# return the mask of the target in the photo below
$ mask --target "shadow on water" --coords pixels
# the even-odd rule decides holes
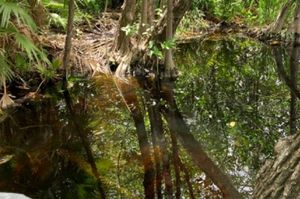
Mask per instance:
[[[251,195],[256,173],[265,160],[273,155],[273,146],[280,136],[296,133],[298,120],[297,112],[298,108],[297,99],[300,95],[297,89],[297,78],[299,50],[297,46],[287,50],[277,47],[271,49],[247,39],[232,37],[222,39],[212,39],[193,44],[180,45],[176,59],[182,74],[175,84],[167,82],[154,82],[146,80],[130,80],[124,83],[107,76],[98,76],[92,81],[76,80],[65,97],[58,87],[45,92],[44,99],[31,102],[2,114],[0,126],[0,191],[23,193],[33,198],[100,198],[104,198],[104,191],[107,198],[162,198],[222,198],[222,194],[215,184],[219,186],[225,195],[232,191],[229,187],[234,186],[247,197]],[[216,164],[233,179],[233,185],[228,186],[227,176],[218,171]]]

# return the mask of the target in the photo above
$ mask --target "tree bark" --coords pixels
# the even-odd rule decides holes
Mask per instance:
[[[277,153],[277,157],[273,160],[268,160],[262,168],[259,173],[257,177],[257,182],[254,190],[253,198],[258,199],[299,199],[300,197],[300,139],[300,134],[299,134],[283,139],[278,142],[275,147],[275,152]]]
[[[297,4],[295,12],[294,21],[294,45],[300,45],[300,1],[297,1]]]
[[[175,64],[173,58],[172,48],[170,47],[167,48],[169,49],[165,49],[165,64],[164,75],[162,75],[166,78],[174,78],[176,75],[176,71]],[[168,0],[167,5],[167,21],[166,34],[166,38],[165,42],[169,42],[173,40],[173,0]]]
[[[148,0],[142,0],[142,7],[141,20],[140,27],[139,31],[141,37],[142,35],[146,30],[148,27]]]
[[[68,18],[67,29],[67,33],[65,41],[64,53],[63,58],[63,63],[64,75],[63,84],[66,84],[68,75],[69,65],[70,56],[72,43],[73,29],[73,25],[75,8],[75,4],[74,0],[69,0],[68,5],[69,6],[68,11]]]
[[[124,6],[120,20],[119,25],[119,26],[115,42],[115,50],[121,52],[119,53],[124,54],[131,48],[130,37],[121,29],[124,27],[129,26],[127,25],[132,25],[135,19],[136,4],[136,0],[125,0],[124,5],[122,6]]]
[[[128,71],[134,72],[130,70],[134,67],[129,68],[129,67],[138,63],[143,65],[146,59],[150,62],[154,60],[148,56],[148,45],[150,41],[159,42],[163,42],[166,38],[167,16],[167,12],[165,12],[161,18],[154,26],[153,30],[149,34],[145,39],[138,41],[138,44],[131,48],[130,47],[130,51],[125,50],[126,54],[122,52],[121,45],[124,45],[124,48],[129,49],[130,42],[124,42],[124,36],[120,29],[119,34],[115,47],[116,46],[115,50],[118,51],[118,50],[124,55],[121,59],[117,60],[118,66],[116,73],[117,76],[121,77],[126,75]],[[176,30],[177,27],[184,14],[188,9],[191,5],[192,2],[189,0],[180,0],[175,3],[174,10],[173,8],[175,14],[173,22],[173,30]],[[124,8],[124,10],[120,22],[120,28],[127,25],[126,20],[122,20],[125,16],[126,12]],[[129,10],[128,2],[136,0],[127,0],[125,3],[125,9],[127,6]],[[143,58],[147,57],[147,59]]]
[[[156,9],[155,4],[155,0],[148,0],[147,19],[149,26],[152,26],[153,24],[153,23],[155,16],[155,7]]]
[[[30,7],[30,11],[33,19],[38,27],[44,27],[47,23],[47,10],[40,1],[36,0],[27,0]]]

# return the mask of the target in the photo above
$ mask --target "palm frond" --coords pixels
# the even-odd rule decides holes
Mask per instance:
[[[4,1],[0,1],[0,15],[1,19],[0,26],[5,28],[8,27],[8,26],[11,21],[12,16],[14,16],[19,24],[22,23],[26,25],[32,30],[36,30],[36,25],[33,19],[32,18],[24,8],[20,6],[20,4],[13,2]]]
[[[5,79],[10,80],[13,78],[13,71],[11,70],[11,66],[8,61],[9,60],[5,57],[5,53],[4,50],[1,50],[0,53],[0,77],[4,77]],[[2,82],[0,80],[0,86]]]
[[[31,61],[35,61],[39,63],[41,61],[45,62],[49,64],[50,63],[46,56],[31,40],[23,34],[18,32],[17,31],[14,35],[16,43],[18,44],[21,49],[25,51],[28,57]]]

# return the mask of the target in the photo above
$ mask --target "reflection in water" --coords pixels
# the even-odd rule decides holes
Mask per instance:
[[[65,88],[63,92],[66,105],[71,121],[72,124],[74,128],[74,131],[77,132],[77,133],[81,140],[81,142],[85,150],[89,164],[90,164],[92,171],[93,174],[97,181],[98,189],[100,193],[101,197],[101,199],[105,199],[106,197],[105,190],[104,190],[102,181],[101,181],[99,173],[97,169],[94,156],[90,147],[90,144],[87,138],[87,134],[84,130],[80,124],[80,120],[79,116],[74,110],[74,106],[69,92],[67,88]]]
[[[273,152],[273,145],[279,137],[296,131],[297,121],[297,104],[294,96],[300,96],[296,78],[298,50],[293,52],[291,58],[284,50],[276,48],[271,50],[252,41],[236,38],[228,38],[224,40],[208,40],[200,43],[181,46],[177,61],[183,74],[174,85],[167,82],[138,82],[134,80],[127,82],[120,82],[108,76],[98,76],[93,82],[77,81],[71,89],[69,101],[55,88],[47,92],[44,99],[29,103],[10,111],[1,117],[0,130],[0,191],[6,191],[23,193],[33,198],[102,198],[104,190],[107,198],[142,198],[146,195],[149,199],[155,197],[193,198],[222,198],[222,194],[215,184],[219,186],[225,195],[231,191],[233,185],[227,186],[229,181],[205,155],[205,150],[224,173],[228,173],[233,180],[234,186],[246,196],[250,196],[256,171]],[[280,80],[276,71],[280,73],[282,78],[292,89],[292,94]],[[288,76],[285,68],[290,61],[291,65]],[[272,50],[276,59],[274,64]]]
[[[297,77],[299,64],[300,50],[300,46],[296,45],[294,45],[291,51],[289,67],[290,69],[290,78],[285,71],[285,64],[282,58],[282,54],[283,53],[279,52],[283,50],[278,47],[274,47],[273,50],[279,74],[280,77],[284,80],[286,84],[290,89],[290,120],[289,119],[290,127],[290,133],[291,135],[296,134],[297,130],[297,98],[299,98],[300,97],[300,93],[297,87],[297,81],[298,83]]]

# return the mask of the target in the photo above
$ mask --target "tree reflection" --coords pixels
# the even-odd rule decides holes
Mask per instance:
[[[289,67],[290,75],[287,75],[287,73],[285,69],[285,65],[286,65],[283,58],[282,59],[283,54],[283,50],[279,47],[273,47],[273,52],[275,59],[279,75],[290,89],[290,114],[289,112],[290,118],[289,122],[290,128],[290,134],[292,135],[297,133],[297,102],[300,96],[300,91],[299,93],[297,82],[298,84],[298,73],[300,50],[300,46],[295,44],[294,44],[291,50],[290,60]]]

